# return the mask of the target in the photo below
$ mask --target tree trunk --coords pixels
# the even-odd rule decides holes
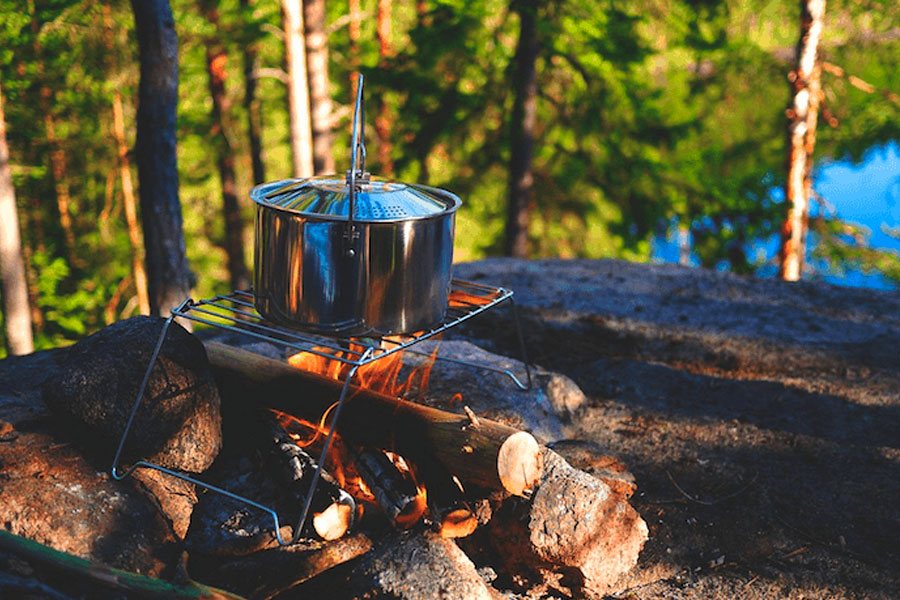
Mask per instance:
[[[45,73],[41,47],[38,35],[40,27],[36,17],[31,19],[31,29],[35,36],[34,46],[36,71],[39,84],[39,99],[41,111],[44,115],[45,130],[49,149],[51,172],[53,178],[56,198],[65,247],[65,253],[69,262],[74,263],[75,259],[74,251],[75,241],[70,210],[71,198],[66,177],[67,169],[65,154],[60,147],[56,136],[51,104],[52,91],[46,83]]]
[[[0,284],[2,284],[3,312],[8,353],[15,355],[27,354],[33,352],[32,326],[25,273],[15,195],[9,161],[10,155],[7,143],[5,119],[3,110],[2,89],[0,89]]]
[[[822,95],[820,82],[821,66],[817,56],[817,50],[822,34],[826,0],[801,0],[801,32],[797,52],[798,57],[797,68],[789,74],[792,96],[787,112],[788,124],[787,179],[785,189],[785,201],[789,211],[782,227],[782,245],[780,251],[780,278],[789,281],[799,280],[804,267],[809,207],[811,192],[811,172],[819,103]]]
[[[348,11],[350,16],[350,20],[348,29],[350,41],[351,60],[354,67],[358,62],[358,47],[360,35],[360,0],[348,0]]]
[[[520,34],[515,57],[514,90],[515,95],[511,119],[511,130],[510,137],[511,149],[505,247],[505,253],[509,256],[526,258],[528,248],[528,227],[533,197],[533,176],[532,165],[536,111],[536,60],[538,49],[536,22],[537,0],[519,0],[513,4],[520,17]]]
[[[286,69],[288,73],[288,92],[290,123],[290,137],[292,152],[293,175],[297,177],[310,177],[313,173],[312,136],[310,114],[308,82],[306,67],[303,15],[301,0],[282,0],[282,6],[284,21]]]
[[[262,129],[261,102],[256,96],[256,79],[254,74],[257,64],[257,42],[253,40],[243,45],[243,66],[245,90],[243,104],[247,113],[253,182],[258,185],[265,181],[265,174],[261,139]],[[250,11],[250,0],[241,0],[242,11],[247,15]]]
[[[140,313],[146,315],[150,313],[150,307],[147,286],[147,277],[144,265],[143,248],[141,244],[130,162],[125,134],[122,93],[116,88],[113,100],[113,131],[116,143],[123,194],[123,201],[128,235],[132,253],[132,269]],[[104,20],[106,50],[110,57],[116,56],[113,38],[113,30],[109,3],[105,2],[102,7]],[[116,72],[117,66],[113,66]]]
[[[390,134],[392,127],[390,111],[386,101],[381,97],[378,102],[378,111],[375,121],[375,126],[377,141],[377,156],[381,172],[386,176],[391,176],[393,172],[393,166],[391,156],[391,149]],[[391,0],[378,0],[377,11],[377,35],[379,46],[380,63],[383,69],[391,52],[390,36],[391,28]]]
[[[215,5],[207,3],[205,9],[206,18],[212,25],[216,37],[208,39],[206,43],[206,60],[212,104],[212,127],[210,132],[213,140],[223,197],[223,212],[225,220],[225,248],[231,285],[232,289],[245,289],[249,287],[249,276],[244,257],[243,225],[237,193],[232,149],[226,136],[224,119],[229,109],[229,102],[225,89],[227,56],[224,46],[219,40],[219,20],[218,11]]]
[[[331,119],[332,105],[329,88],[327,35],[325,29],[326,11],[325,0],[303,0],[305,32],[305,47],[307,63],[311,112],[311,124],[313,143],[313,157],[315,174],[334,173],[335,167],[332,152],[332,140]]]
[[[192,276],[186,257],[181,208],[178,193],[178,178],[176,152],[176,119],[178,76],[177,36],[168,0],[132,0],[140,60],[140,74],[136,149],[141,207],[146,255],[151,315],[166,315],[190,294]]]

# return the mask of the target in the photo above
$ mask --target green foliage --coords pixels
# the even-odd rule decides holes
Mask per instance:
[[[748,273],[758,269],[761,258],[744,254],[748,242],[777,233],[785,208],[770,193],[783,183],[787,73],[798,33],[799,6],[792,0],[693,0],[566,0],[538,3],[537,126],[534,161],[535,202],[529,240],[534,256],[650,258],[650,239],[676,225],[690,229],[700,263]],[[102,4],[73,0],[25,3],[0,0],[0,66],[13,168],[40,348],[70,342],[136,310],[111,114],[112,96],[118,90],[125,101],[126,138],[133,144],[138,63],[129,3],[111,2],[112,39],[105,39]],[[376,35],[376,0],[361,0],[360,40],[351,43],[345,3],[328,3],[330,74],[337,119],[334,152],[338,172],[347,168],[352,75],[357,69],[367,74],[369,168],[381,173],[373,122],[382,102],[390,121],[391,156],[395,177],[452,189],[464,199],[457,223],[456,258],[468,261],[501,251],[508,177],[512,66],[520,24],[508,0],[428,0],[422,15],[413,1],[392,4],[391,55],[381,58]],[[220,186],[211,152],[210,100],[205,62],[206,42],[218,35],[228,51],[226,137],[234,154],[246,228],[247,261],[251,262],[253,209],[246,195],[251,185],[242,49],[254,45],[263,74],[283,68],[280,4],[274,0],[217,2],[220,24],[216,31],[191,1],[171,0],[179,39],[180,78],[178,134],[180,186],[189,261],[197,276],[196,297],[227,289]],[[815,157],[859,159],[871,145],[900,137],[900,108],[881,92],[900,90],[900,45],[891,36],[900,17],[900,6],[888,0],[830,0],[822,51],[824,59],[879,90],[870,94],[827,72],[823,76],[825,99]],[[896,255],[871,251],[861,231],[850,235],[836,216],[814,221],[818,264],[834,271],[851,266],[900,278]],[[285,85],[267,75],[256,82],[263,118],[264,159],[268,180],[291,175]],[[61,226],[47,125],[49,117],[65,159],[76,247],[67,250]]]

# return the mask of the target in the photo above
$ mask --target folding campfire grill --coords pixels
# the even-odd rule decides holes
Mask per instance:
[[[138,468],[151,468],[223,495],[268,513],[273,518],[275,535],[279,545],[288,545],[299,541],[313,498],[349,388],[359,368],[400,351],[428,355],[413,348],[416,344],[439,335],[476,316],[505,302],[510,306],[522,360],[525,367],[525,384],[511,371],[475,362],[436,355],[435,359],[506,375],[519,390],[529,390],[533,384],[523,337],[511,290],[462,280],[453,280],[451,284],[450,301],[445,318],[429,330],[412,334],[379,338],[342,338],[315,334],[279,326],[261,317],[254,307],[252,290],[243,290],[198,301],[188,298],[173,310],[165,322],[145,373],[114,457],[111,472],[113,479],[122,480]],[[290,353],[306,352],[346,364],[350,369],[343,383],[328,433],[314,471],[301,513],[291,539],[286,541],[281,537],[279,517],[274,509],[174,470],[143,460],[138,460],[122,471],[118,470],[121,455],[169,326],[176,316],[246,336],[254,340],[268,342]]]

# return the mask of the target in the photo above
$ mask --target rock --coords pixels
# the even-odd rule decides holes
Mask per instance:
[[[43,396],[45,401],[59,417],[60,423],[88,445],[109,456],[111,462],[161,330],[163,319],[147,317],[135,317],[114,324],[66,349],[60,356],[57,367],[44,383]],[[221,420],[218,394],[202,344],[174,321],[170,327],[147,386],[143,401],[136,415],[126,444],[124,461],[144,459],[166,467],[195,473],[205,470],[213,461],[221,446]],[[82,431],[73,431],[76,424]]]
[[[0,443],[0,522],[8,532],[28,538],[64,552],[122,569],[152,576],[170,576],[181,554],[174,533],[156,509],[151,499],[138,491],[131,482],[115,482],[91,465],[69,445],[57,443],[53,437],[42,433],[20,432],[19,438],[11,442]]]
[[[586,472],[598,478],[609,486],[613,492],[627,499],[633,495],[637,487],[634,475],[628,471],[627,465],[618,457],[614,456],[607,452],[597,443],[585,440],[561,440],[549,445],[552,450],[560,455],[573,467]]]
[[[169,521],[175,534],[180,540],[184,539],[189,527],[194,506],[197,502],[197,493],[195,484],[173,477],[153,469],[137,469],[130,476],[157,501],[157,508]]]
[[[338,600],[354,598],[404,600],[434,599],[439,600],[491,600],[495,596],[479,575],[474,565],[452,540],[445,539],[431,532],[409,530],[390,533],[377,541],[371,551],[352,564],[342,580],[329,577],[330,597]],[[304,587],[297,590],[302,592],[311,591]]]
[[[409,371],[426,363],[437,346],[438,354],[428,377],[428,389],[424,395],[413,393],[410,398],[427,405],[454,412],[462,412],[462,406],[468,406],[477,414],[532,433],[538,440],[544,443],[569,437],[574,431],[573,423],[586,408],[587,400],[580,388],[567,376],[532,367],[533,384],[531,389],[523,391],[505,374],[475,368],[440,359],[444,358],[464,360],[513,373],[524,385],[527,381],[525,369],[521,361],[491,353],[467,341],[425,341],[415,347],[416,354],[407,352],[403,359],[407,369],[399,376],[402,381]],[[419,379],[413,378],[414,386]]]
[[[561,574],[572,587],[575,595],[598,599],[613,591],[612,587],[620,576],[634,567],[648,534],[647,524],[621,495],[615,493],[600,479],[574,468],[555,452],[544,450],[544,472],[540,485],[531,501],[509,500],[495,513],[490,525],[492,540],[511,576],[527,571],[539,574],[546,579],[558,579]]]
[[[171,528],[157,510],[153,501],[130,480],[117,482],[110,479],[104,468],[88,462],[70,443],[60,441],[58,424],[40,398],[41,383],[52,375],[60,350],[54,350],[0,360],[0,418],[6,425],[0,448],[0,522],[5,530],[82,558],[150,576],[171,576],[180,562],[181,551]]]
[[[837,287],[815,282],[785,282],[668,264],[642,264],[613,260],[528,260],[494,258],[454,266],[455,277],[513,289],[528,347],[544,352],[541,362],[557,370],[564,364],[584,363],[587,357],[631,358],[719,372],[802,378],[810,388],[837,380],[856,379],[858,387],[872,389],[866,382],[884,370],[895,384],[900,374],[900,363],[893,359],[900,351],[900,296],[895,292]],[[489,341],[499,339],[503,353],[513,352],[518,346],[508,311],[497,310],[491,319],[472,320],[473,336]],[[846,377],[848,369],[860,377]]]

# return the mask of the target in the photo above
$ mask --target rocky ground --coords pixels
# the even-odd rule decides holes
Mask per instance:
[[[900,587],[900,293],[846,289],[815,283],[790,284],[668,265],[642,265],[613,261],[528,261],[494,259],[456,266],[455,276],[514,289],[530,359],[562,377],[540,370],[531,392],[511,392],[506,376],[492,373],[472,378],[464,367],[435,367],[428,401],[451,409],[463,404],[531,430],[575,466],[594,473],[629,493],[638,484],[631,501],[651,531],[636,568],[619,581],[614,598],[898,598]],[[177,551],[193,501],[183,489],[161,491],[156,480],[114,482],[106,476],[122,418],[113,411],[91,416],[99,449],[96,456],[80,452],[45,405],[75,380],[64,376],[73,352],[56,350],[0,362],[0,522],[5,530],[127,570],[155,576],[169,576],[178,568]],[[516,357],[520,350],[511,313],[501,306],[454,332],[440,353],[488,361],[488,357],[467,341],[500,355]],[[92,366],[103,395],[118,389],[131,402],[139,377],[128,376],[122,365],[147,362],[126,349]],[[152,392],[164,399],[178,397],[178,390],[211,387],[179,375],[193,353],[163,357],[164,386]],[[0,592],[36,584],[34,574],[0,550]],[[494,583],[509,598],[560,598],[566,586],[522,589],[501,578]],[[521,365],[497,356],[489,359],[523,377]],[[160,506],[170,521],[160,520],[156,505],[159,497],[185,499]],[[483,578],[493,573],[489,558],[475,560]],[[140,522],[140,535],[121,534]],[[9,498],[26,498],[30,504],[14,505]],[[120,337],[94,339],[108,345]]]
[[[574,378],[588,396],[589,406],[576,423],[575,440],[560,445],[576,451],[579,445],[599,444],[606,452],[623,458],[637,479],[638,490],[632,502],[650,526],[650,537],[636,569],[623,582],[618,598],[896,598],[900,593],[900,293],[840,288],[818,283],[785,283],[667,265],[642,265],[613,261],[527,261],[494,259],[456,266],[455,276],[514,289],[529,352],[536,363]],[[464,335],[506,355],[517,355],[513,322],[502,308],[469,327]]]

